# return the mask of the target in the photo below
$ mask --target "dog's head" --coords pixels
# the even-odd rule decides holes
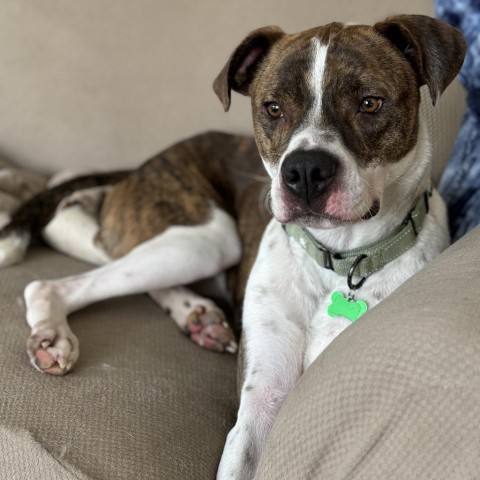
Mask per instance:
[[[230,108],[231,90],[251,97],[255,136],[265,167],[272,179],[271,197],[273,214],[282,223],[292,222],[312,227],[325,227],[364,220],[376,215],[380,209],[385,188],[405,172],[406,165],[414,160],[419,131],[420,86],[427,84],[434,103],[457,74],[463,62],[466,46],[462,36],[456,29],[441,21],[427,17],[404,15],[390,18],[373,26],[347,26],[335,23],[290,36],[277,27],[265,27],[251,33],[235,50],[214,83],[214,89],[226,110]]]

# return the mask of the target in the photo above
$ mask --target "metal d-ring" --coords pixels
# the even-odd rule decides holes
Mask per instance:
[[[362,277],[360,281],[358,283],[354,284],[352,281],[353,276],[356,269],[360,262],[366,258],[367,258],[367,254],[361,254],[355,259],[350,268],[347,277],[348,287],[353,291],[360,288],[364,283],[366,281],[367,277]]]

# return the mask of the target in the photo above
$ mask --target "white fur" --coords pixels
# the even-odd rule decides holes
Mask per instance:
[[[326,64],[328,49],[328,45],[322,45],[317,37],[312,39],[314,51],[313,55],[314,61],[310,73],[310,86],[314,96],[314,102],[308,116],[308,123],[315,122],[315,119],[319,119],[321,115],[324,85],[324,76],[326,68]]]
[[[15,233],[13,233],[8,236],[0,239],[0,268],[2,268],[10,266],[20,262],[24,257],[27,248],[29,244],[29,240],[27,236],[23,235],[19,235]]]
[[[81,260],[85,261],[94,265],[102,265],[112,260],[108,255],[96,242],[96,238],[99,231],[99,225],[95,218],[88,214],[81,205],[76,204],[60,210],[42,232],[43,236],[50,245],[59,251]]]
[[[97,241],[97,237],[100,227],[98,221],[98,212],[105,193],[110,190],[112,186],[101,186],[77,191],[62,200],[58,206],[55,216],[42,231],[43,238],[53,247],[59,251],[76,258],[95,265],[102,265],[112,260]],[[59,173],[59,177],[64,176]]]

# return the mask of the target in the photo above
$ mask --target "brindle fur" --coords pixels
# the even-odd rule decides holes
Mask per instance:
[[[262,195],[266,183],[258,180],[264,173],[254,140],[250,138],[216,132],[209,132],[178,143],[153,158],[116,185],[106,196],[100,212],[100,231],[98,239],[110,256],[116,258],[124,255],[137,245],[160,234],[170,226],[179,225],[197,225],[208,221],[212,202],[235,217],[244,250],[240,264],[229,273],[229,284],[235,304],[240,307],[248,275],[253,264],[263,230],[270,217],[262,200]]]

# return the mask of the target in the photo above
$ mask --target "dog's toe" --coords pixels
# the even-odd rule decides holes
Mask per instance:
[[[38,370],[44,373],[60,376],[69,372],[78,358],[79,352],[78,341],[75,336],[69,329],[61,328],[56,329],[51,327],[43,331],[39,331],[32,335],[27,341],[27,353],[30,359],[31,364]]]
[[[237,343],[233,331],[225,319],[223,312],[217,308],[206,308],[204,305],[195,307],[187,319],[187,333],[190,337],[192,341],[202,347],[212,351],[234,353],[237,351]]]

